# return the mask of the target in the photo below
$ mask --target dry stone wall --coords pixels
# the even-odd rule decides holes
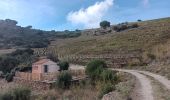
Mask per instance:
[[[52,87],[52,83],[43,82],[39,81],[34,81],[26,80],[19,78],[14,77],[13,82],[14,82],[19,85],[22,86],[28,87],[29,88],[33,90],[40,91],[44,90],[48,90]]]

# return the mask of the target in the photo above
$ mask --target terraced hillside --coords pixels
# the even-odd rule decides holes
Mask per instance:
[[[154,49],[158,49],[160,46],[160,45],[164,46],[164,48],[169,44],[168,42],[170,38],[170,18],[163,18],[165,19],[160,19],[148,21],[138,22],[139,27],[137,28],[130,29],[120,32],[116,32],[112,31],[111,33],[105,35],[93,36],[82,36],[78,38],[66,39],[62,39],[54,42],[52,45],[60,54],[94,54],[112,53],[119,53],[132,52],[137,50],[144,51],[151,51],[154,47]]]

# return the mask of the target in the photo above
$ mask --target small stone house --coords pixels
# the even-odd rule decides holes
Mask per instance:
[[[52,60],[45,58],[43,59],[42,59],[32,64],[32,73],[34,74],[35,73],[39,74],[52,73],[58,72],[60,67],[58,66],[56,62],[53,62]]]

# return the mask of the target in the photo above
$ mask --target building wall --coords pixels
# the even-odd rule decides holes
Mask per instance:
[[[41,65],[33,65],[32,68],[32,73],[42,73],[42,70]]]
[[[41,67],[42,71],[41,69],[42,73],[44,73],[44,65],[48,65],[48,71],[49,73],[58,72],[59,70],[59,66],[57,65],[58,64],[51,61],[48,62],[43,64]]]
[[[49,61],[43,64],[35,65],[31,66],[34,67],[32,69],[32,73],[44,73],[44,65],[48,65],[48,73],[51,73],[58,72],[59,68],[59,66],[57,65],[58,64],[51,61]]]

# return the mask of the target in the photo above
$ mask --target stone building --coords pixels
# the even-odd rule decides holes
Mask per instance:
[[[37,73],[41,74],[46,73],[53,73],[58,72],[60,67],[58,66],[56,62],[54,62],[49,59],[43,58],[45,59],[42,59],[34,63],[33,62],[32,69],[32,73]]]

